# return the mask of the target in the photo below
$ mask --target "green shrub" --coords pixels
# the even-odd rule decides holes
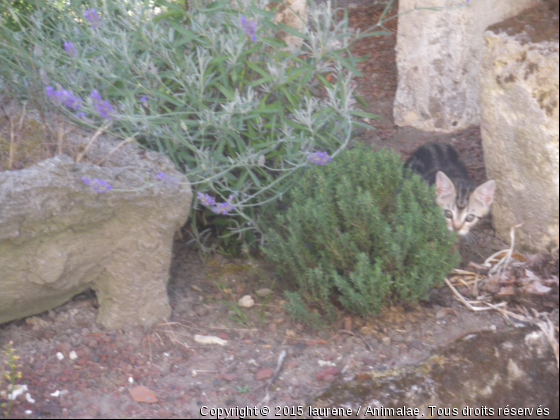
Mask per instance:
[[[384,150],[376,152],[365,146],[342,152],[330,165],[315,167],[306,171],[301,181],[290,193],[287,200],[290,208],[274,217],[264,250],[268,258],[275,263],[278,272],[285,279],[292,279],[307,304],[320,308],[331,321],[336,313],[336,302],[352,313],[363,315],[377,312],[389,302],[418,300],[426,297],[430,288],[442,283],[443,279],[458,262],[458,255],[452,250],[456,237],[447,231],[443,212],[435,204],[435,191],[418,177],[406,172],[397,153]],[[298,305],[290,294],[293,309]]]
[[[22,99],[34,100],[65,113],[78,123],[96,130],[104,123],[107,132],[123,139],[135,139],[147,147],[166,153],[189,178],[195,193],[191,232],[200,240],[210,232],[233,235],[247,244],[263,238],[256,211],[262,204],[275,200],[288,190],[296,176],[308,163],[307,157],[321,150],[334,156],[348,145],[356,125],[366,125],[357,118],[376,116],[361,111],[354,97],[354,76],[361,76],[350,50],[351,43],[360,37],[378,35],[383,32],[351,33],[347,13],[336,14],[329,3],[317,5],[310,1],[309,24],[304,33],[276,24],[268,0],[237,0],[233,6],[231,0],[193,0],[187,13],[183,1],[149,0],[107,1],[98,0],[76,1],[42,0],[28,10],[9,2],[0,2],[0,91],[6,89]],[[282,30],[303,40],[302,45],[291,50],[277,36]]]

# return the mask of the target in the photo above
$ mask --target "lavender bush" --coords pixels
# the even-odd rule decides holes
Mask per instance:
[[[183,3],[154,0],[65,2],[45,0],[31,13],[22,14],[8,2],[0,6],[0,86],[23,99],[44,98],[46,104],[68,114],[80,124],[95,128],[102,124],[109,124],[108,132],[123,139],[133,137],[142,145],[168,154],[179,169],[185,171],[196,193],[191,232],[200,243],[212,231],[250,243],[263,239],[258,209],[264,204],[281,198],[304,167],[327,164],[349,145],[356,125],[368,126],[358,119],[376,117],[357,108],[353,78],[360,75],[349,47],[358,36],[349,32],[346,14],[337,19],[330,3],[316,5],[310,0],[309,24],[303,33],[275,24],[273,11],[267,10],[268,0],[239,0],[234,8],[229,0],[211,3],[203,0],[192,1],[187,14]],[[281,30],[304,40],[300,47],[290,49],[276,36]],[[7,16],[18,24],[2,25]]]

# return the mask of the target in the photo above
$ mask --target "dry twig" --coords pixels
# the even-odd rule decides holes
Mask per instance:
[[[96,163],[97,166],[99,166],[115,152],[117,151],[125,145],[131,143],[136,140],[135,139],[135,135],[133,135],[120,143],[114,148],[105,156]]]
[[[366,347],[370,352],[374,350],[373,349],[371,346],[365,339],[361,334],[355,333],[351,331],[347,330],[339,330],[336,335],[332,337],[330,341],[337,337],[340,334],[347,334],[358,337],[363,341]]]
[[[509,266],[512,256],[514,252],[515,242],[515,229],[520,227],[524,224],[522,223],[512,227],[510,231],[511,244],[509,249],[500,251],[490,257],[485,261],[484,265],[490,267],[489,273],[490,275],[498,273],[500,274]],[[493,266],[492,267],[491,263],[497,256],[502,254],[506,252],[505,258],[501,258],[498,263]]]
[[[83,158],[91,146],[102,133],[108,128],[109,124],[105,123],[103,126],[98,129],[86,146],[82,152],[78,155],[76,159],[76,163],[79,163]]]
[[[490,310],[494,310],[500,313],[507,320],[513,318],[519,321],[537,326],[544,334],[551,346],[555,356],[558,370],[560,367],[559,345],[556,336],[557,329],[546,315],[533,310],[533,316],[524,308],[524,314],[518,313],[505,309],[507,302],[502,302],[498,304],[492,304],[483,299],[472,301],[465,299],[448,279],[444,279],[446,283],[458,300],[462,302],[471,311],[478,312]],[[512,227],[510,232],[511,242],[509,249],[500,251],[487,258],[483,265],[484,267],[488,268],[488,275],[500,274],[510,266],[514,254],[515,238],[515,229],[520,227],[522,224]],[[452,280],[456,279],[466,286],[469,287],[469,282],[464,280],[465,277],[469,278],[474,277],[474,286],[476,291],[479,278],[478,274],[462,270],[453,270],[455,275]],[[485,304],[485,307],[473,306],[476,304]]]
[[[265,396],[261,402],[260,404],[263,405],[267,405],[270,401],[270,396],[269,391],[270,387],[272,384],[277,378],[282,368],[287,354],[286,350],[282,350],[279,355],[277,363],[277,366],[273,375],[270,379],[266,385],[265,392]]]

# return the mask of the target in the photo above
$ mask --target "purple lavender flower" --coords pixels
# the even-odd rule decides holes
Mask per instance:
[[[211,208],[212,212],[219,215],[225,215],[236,209],[236,208],[232,203],[234,196],[230,195],[227,201],[223,203],[216,204],[215,199],[209,195],[198,192],[198,198],[202,205]]]
[[[201,204],[207,207],[211,207],[215,205],[215,199],[209,195],[208,194],[200,193],[199,191],[198,196],[199,201],[200,199]]]
[[[308,155],[307,158],[310,162],[314,163],[314,164],[323,166],[328,164],[328,163],[332,162],[333,159],[325,152],[316,152]]]
[[[108,192],[112,190],[112,186],[107,182],[102,180],[96,179],[91,180],[85,177],[81,178],[85,185],[89,186],[93,189],[99,194],[105,193]]]
[[[92,188],[99,194],[100,194],[111,191],[112,190],[112,186],[108,183],[107,182],[102,180],[94,179],[93,182]]]
[[[81,108],[82,102],[82,98],[73,94],[73,93],[67,90],[63,89],[59,90],[55,90],[52,86],[48,86],[46,89],[47,98],[48,96],[55,104],[59,105],[63,105],[69,108],[77,111]]]
[[[250,38],[252,42],[257,42],[256,32],[257,30],[257,22],[255,21],[248,21],[246,17],[243,14],[241,17],[241,23],[245,33]]]
[[[148,98],[146,96],[142,96],[140,99],[141,102],[145,104],[148,102]]]
[[[97,89],[95,89],[91,92],[90,96],[94,101],[94,105],[97,111],[101,117],[109,120],[112,119],[111,115],[116,111],[108,101],[104,101]]]
[[[114,113],[114,109],[111,104],[107,101],[100,101],[95,103],[95,108],[102,118],[110,120],[111,118],[112,120],[111,114]]]
[[[72,57],[76,57],[77,56],[77,52],[75,46],[72,42],[66,42],[65,40],[64,44],[64,48],[67,53]]]
[[[63,104],[67,107],[75,110],[79,110],[81,107],[82,99],[79,97],[68,91],[63,89],[63,90],[59,92],[59,98],[62,103]]]
[[[95,9],[89,9],[84,12],[84,17],[90,22],[91,26],[95,29],[99,28],[101,24],[101,20],[98,13]]]
[[[90,93],[90,97],[95,101],[101,101],[103,100],[101,95],[100,94],[97,89],[95,89]]]
[[[212,212],[219,215],[225,215],[232,211],[236,209],[236,207],[232,204],[233,196],[234,195],[230,195],[227,201],[223,203],[220,203],[212,207]]]
[[[173,185],[177,185],[179,184],[179,180],[176,178],[168,175],[162,172],[159,172],[157,176],[158,180],[162,181],[164,184]]]

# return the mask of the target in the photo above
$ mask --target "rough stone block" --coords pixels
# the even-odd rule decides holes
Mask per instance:
[[[88,153],[90,162],[77,163],[67,155],[60,155],[23,170],[0,172],[0,323],[40,313],[63,304],[77,294],[91,287],[96,291],[100,306],[98,322],[105,327],[116,328],[139,325],[148,326],[169,316],[171,312],[166,289],[168,280],[174,232],[187,221],[192,198],[191,188],[186,177],[176,171],[168,158],[152,152],[145,152],[130,144],[113,154],[116,143],[101,136]],[[112,185],[112,191],[98,193],[93,189],[96,178]],[[82,178],[92,180],[89,187]],[[94,163],[108,157],[101,165]]]
[[[485,159],[489,177],[496,179],[498,186],[496,200],[493,206],[493,219],[497,232],[504,237],[509,237],[510,228],[519,223],[524,223],[517,236],[519,243],[530,249],[544,251],[559,245],[559,78],[558,2],[547,2],[524,14],[492,27],[485,34],[486,47],[481,75],[482,95],[481,99],[482,113],[481,127]]]
[[[470,1],[444,0],[399,0],[399,25],[397,37],[397,48],[398,85],[394,106],[394,115],[395,123],[400,126],[411,126],[424,131],[453,132],[480,122],[480,92],[479,75],[484,46],[483,34],[488,26],[516,15],[526,9],[539,3],[539,0],[474,0]]]

